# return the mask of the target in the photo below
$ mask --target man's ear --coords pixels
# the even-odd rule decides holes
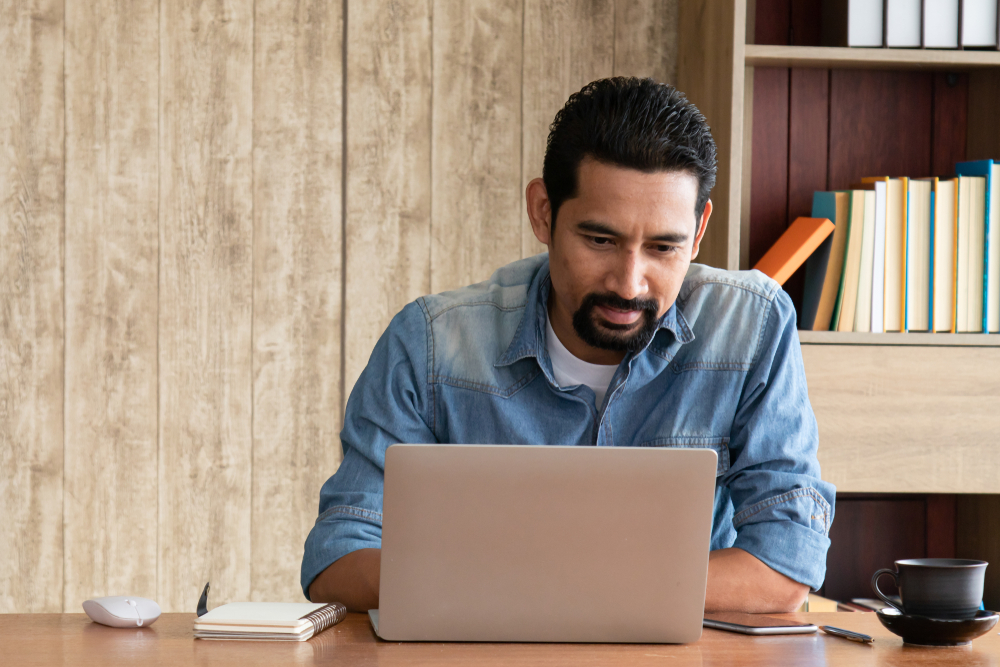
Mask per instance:
[[[551,245],[551,204],[543,180],[535,177],[526,187],[526,193],[527,212],[533,232],[538,241],[547,246]]]
[[[712,203],[710,199],[706,203],[704,210],[698,225],[698,230],[692,246],[692,251],[691,260],[693,261],[697,257],[700,247],[701,242],[706,230],[708,221],[712,211]]]

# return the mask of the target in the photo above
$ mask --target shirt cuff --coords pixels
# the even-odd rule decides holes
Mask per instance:
[[[329,566],[347,554],[364,548],[381,548],[381,513],[348,506],[337,506],[329,509],[320,516],[306,540],[301,571],[301,584],[305,598],[309,599],[309,587],[316,577]]]
[[[800,583],[808,585],[815,592],[822,586],[825,576],[827,551],[830,545],[830,538],[806,526],[789,520],[746,524],[739,526],[734,546],[751,554],[776,571]]]

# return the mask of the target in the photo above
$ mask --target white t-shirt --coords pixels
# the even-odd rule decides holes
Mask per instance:
[[[588,363],[573,355],[562,343],[554,331],[547,317],[547,334],[546,338],[547,348],[553,367],[554,378],[558,386],[563,387],[585,385],[591,388],[596,396],[596,407],[600,408],[603,402],[611,381],[619,365],[604,365]]]

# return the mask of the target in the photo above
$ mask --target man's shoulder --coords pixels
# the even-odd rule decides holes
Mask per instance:
[[[778,283],[758,270],[740,271],[731,271],[700,264],[691,264],[682,285],[678,298],[683,301],[689,301],[699,293],[718,295],[724,293],[735,299],[745,298],[753,300],[758,298],[770,302],[781,291]]]
[[[526,304],[531,284],[540,270],[547,262],[547,253],[512,262],[498,269],[488,280],[457,289],[421,297],[421,301],[429,319],[434,320],[454,309],[494,310],[498,312],[522,310]]]
[[[776,309],[782,320],[794,318],[794,308],[789,298],[778,283],[758,271],[728,271],[702,265],[692,264],[677,298],[677,305],[695,335],[695,343],[688,352],[713,363],[729,367],[748,368],[763,340],[768,319]]]

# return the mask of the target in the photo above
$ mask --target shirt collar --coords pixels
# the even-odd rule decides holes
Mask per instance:
[[[546,306],[551,285],[548,260],[546,259],[529,285],[523,317],[507,349],[495,363],[497,367],[507,366],[525,358],[534,357],[547,375],[552,376],[551,361],[547,352],[545,327],[547,318]],[[683,344],[693,341],[695,336],[675,301],[658,322],[657,331],[664,330],[669,331],[678,343]],[[637,354],[641,353],[661,337],[654,334],[649,344]]]

